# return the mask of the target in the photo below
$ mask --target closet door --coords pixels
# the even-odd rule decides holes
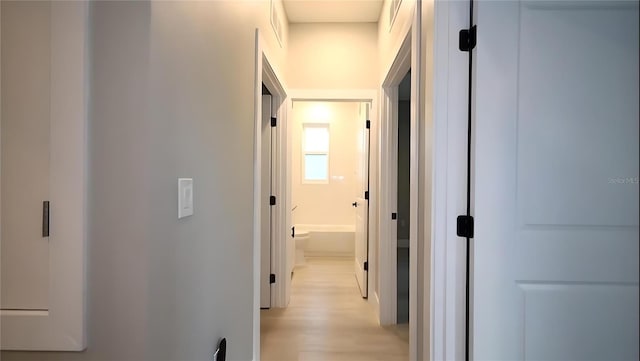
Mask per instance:
[[[85,349],[85,266],[86,208],[86,131],[88,95],[88,2],[74,1],[4,1],[0,1],[0,139],[0,199],[1,273],[0,346],[1,350],[78,351]]]
[[[49,260],[49,241],[43,221],[44,202],[49,200],[50,156],[50,4],[46,2],[18,1],[2,1],[2,80],[1,191],[2,240],[1,247],[1,310],[48,310]]]

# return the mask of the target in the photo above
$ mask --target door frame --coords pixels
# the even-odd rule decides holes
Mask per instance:
[[[271,206],[272,218],[271,224],[277,226],[271,231],[272,237],[271,268],[276,277],[276,283],[272,284],[271,295],[271,307],[284,307],[288,298],[288,289],[278,279],[286,278],[286,257],[280,258],[282,254],[286,254],[287,238],[287,224],[290,224],[290,201],[287,196],[286,184],[279,180],[284,179],[289,172],[286,161],[282,155],[287,153],[285,140],[288,129],[286,125],[287,111],[287,91],[279,72],[274,66],[268,47],[260,30],[256,28],[255,35],[255,71],[254,94],[254,173],[253,252],[253,360],[260,360],[260,318],[261,232],[260,226],[261,218],[260,201],[264,199],[261,193],[262,167],[261,158],[262,94],[262,84],[264,83],[272,94],[272,113],[277,119],[276,133],[277,138],[276,151],[273,155],[273,167],[272,188],[277,200],[276,205]]]
[[[465,239],[456,235],[456,217],[466,213],[467,115],[468,68],[468,53],[458,50],[458,32],[469,27],[469,1],[454,2],[442,1],[429,5],[423,4],[423,12],[433,14],[429,22],[425,22],[424,34],[430,33],[430,48],[425,51],[433,60],[426,71],[432,74],[430,97],[425,98],[431,103],[432,109],[425,110],[432,116],[432,135],[428,137],[432,142],[433,194],[432,200],[431,263],[431,303],[430,308],[431,342],[430,359],[441,360],[463,360],[465,356],[465,280],[466,258]]]
[[[431,186],[433,174],[429,172],[427,161],[433,156],[428,146],[425,119],[425,106],[422,92],[424,85],[422,63],[422,32],[421,7],[416,5],[412,20],[402,33],[404,37],[385,75],[381,85],[381,99],[380,170],[380,267],[381,271],[380,284],[380,323],[386,325],[397,324],[397,220],[392,220],[391,213],[397,212],[397,182],[398,124],[397,113],[399,105],[398,86],[411,69],[411,94],[410,117],[411,130],[410,159],[410,200],[410,223],[409,312],[410,360],[428,359],[430,354],[431,332],[431,283],[428,275],[431,265],[431,235],[432,231],[430,219],[432,212]]]
[[[416,6],[414,19],[404,33],[404,39],[399,47],[382,83],[382,119],[380,139],[381,146],[380,161],[380,267],[385,270],[380,279],[380,323],[384,325],[397,324],[397,248],[398,244],[397,221],[391,218],[391,213],[397,212],[398,124],[398,110],[399,104],[398,87],[408,72],[411,71],[411,94],[410,117],[411,131],[410,158],[410,183],[409,250],[409,360],[424,360],[430,353],[431,321],[430,312],[424,312],[431,309],[431,283],[425,274],[429,269],[431,262],[431,231],[430,222],[421,222],[431,215],[432,208],[430,189],[425,189],[426,185],[431,183],[423,162],[432,156],[426,144],[422,94],[421,29],[421,16],[420,7]]]
[[[368,234],[368,263],[367,280],[368,296],[367,301],[373,305],[377,315],[379,315],[379,306],[378,295],[375,291],[376,276],[378,268],[377,255],[377,248],[371,241],[377,239],[377,218],[373,218],[378,214],[373,210],[377,210],[377,180],[375,176],[378,171],[378,157],[371,158],[377,148],[377,142],[373,143],[377,138],[379,124],[378,91],[374,89],[291,89],[289,98],[287,102],[287,109],[291,109],[293,101],[360,102],[367,102],[371,104],[369,117],[371,121],[370,134],[369,171],[369,206],[368,215],[369,219]],[[292,142],[291,127],[288,127],[289,131],[286,138],[287,150],[285,156],[287,164],[291,164],[291,146]],[[284,180],[286,184],[287,200],[291,201],[292,178],[290,172]],[[288,248],[283,255],[290,254],[295,250],[295,244],[292,239],[288,244]],[[284,285],[287,289],[286,305],[289,301],[291,281],[289,277]],[[290,218],[287,227],[292,227]]]

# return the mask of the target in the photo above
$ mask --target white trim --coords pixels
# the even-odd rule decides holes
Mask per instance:
[[[272,257],[271,261],[277,278],[291,280],[287,276],[289,267],[286,257],[288,226],[290,222],[290,200],[287,195],[286,183],[279,181],[288,174],[287,152],[282,150],[287,145],[283,140],[288,132],[286,119],[287,115],[286,107],[287,101],[286,89],[273,65],[260,30],[256,28],[255,37],[255,73],[254,96],[254,174],[253,253],[253,294],[253,360],[260,361],[260,283],[261,269],[260,265],[261,253],[260,227],[261,217],[260,199],[263,199],[261,192],[261,181],[262,177],[261,158],[262,86],[263,82],[272,93],[273,104],[272,108],[273,116],[278,117],[278,125],[276,129],[277,138],[275,147],[276,155],[274,162],[274,176],[272,180],[272,189],[278,200],[275,206],[271,207],[274,216],[272,221],[275,226],[272,230]],[[285,282],[277,282],[272,285],[271,300],[272,307],[284,307],[288,298],[288,290]]]
[[[431,278],[432,284],[432,309],[431,360],[458,360],[464,358],[464,296],[465,253],[464,240],[455,234],[457,214],[464,214],[466,206],[466,106],[468,67],[468,53],[460,52],[457,48],[457,33],[459,29],[468,27],[469,15],[468,3],[460,2],[438,1],[434,3],[434,80],[433,85],[434,157],[434,176],[433,193],[434,205]]]
[[[378,92],[374,89],[289,89],[290,97],[292,101],[321,101],[328,102],[335,101],[358,102],[358,101],[365,102],[375,101],[374,105],[377,105],[377,100]],[[375,111],[374,107],[371,111]]]
[[[50,278],[49,283],[49,308],[45,311],[2,312],[2,350],[81,351],[86,347],[85,312],[86,308],[85,295],[86,282],[85,265],[87,162],[88,68],[89,4],[85,2],[51,2],[51,110],[50,114],[51,130],[51,151],[50,190],[52,210],[52,219],[55,223],[55,228],[49,239]]]

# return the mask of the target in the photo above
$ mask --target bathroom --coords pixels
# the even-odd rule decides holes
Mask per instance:
[[[352,261],[355,256],[356,223],[357,207],[367,207],[366,202],[358,203],[357,198],[362,185],[362,180],[369,181],[363,175],[363,166],[368,167],[366,157],[368,141],[364,123],[367,103],[344,101],[294,101],[292,105],[291,156],[292,215],[296,244],[294,275],[301,267],[305,267],[310,259],[328,258],[335,259],[339,258]]]

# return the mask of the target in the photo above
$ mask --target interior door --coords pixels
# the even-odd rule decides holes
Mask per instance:
[[[477,6],[478,36],[475,51],[475,173],[474,194],[475,232],[473,257],[472,356],[477,360],[638,360],[638,270],[638,164],[639,160],[638,61],[638,3],[629,1],[614,2],[576,1],[480,1]]]
[[[271,269],[271,208],[270,204],[271,188],[271,169],[272,133],[271,120],[272,96],[267,94],[263,94],[262,99],[261,155],[261,194],[263,199],[261,203],[261,271],[260,284],[261,288],[260,303],[260,308],[271,308],[271,285],[270,281]]]
[[[369,114],[369,103],[362,103],[360,107],[360,121],[362,125],[359,132],[357,141],[358,147],[356,176],[358,186],[353,205],[356,209],[355,246],[355,272],[358,285],[363,298],[368,298],[368,219],[369,203],[368,199],[369,185],[369,150],[370,136],[368,124]]]
[[[1,181],[1,214],[2,218],[1,267],[1,310],[49,310],[49,241],[43,231],[43,202],[49,200],[50,150],[50,5],[45,2],[2,2],[1,8],[2,84]]]

